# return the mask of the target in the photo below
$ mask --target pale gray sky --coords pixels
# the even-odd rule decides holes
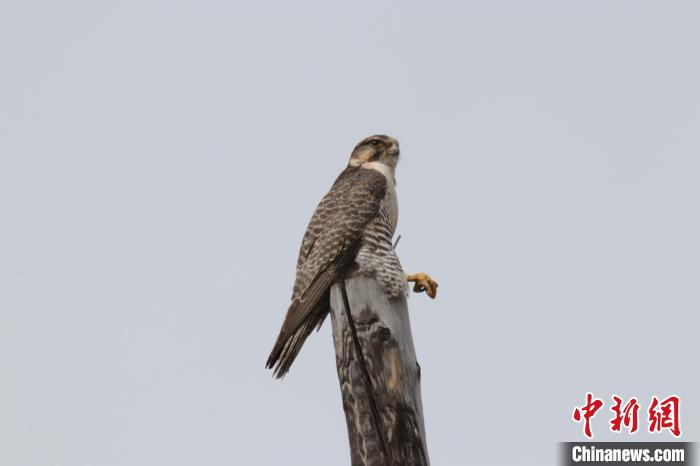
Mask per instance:
[[[354,143],[371,133],[386,132],[402,141],[402,160],[398,172],[400,256],[407,271],[427,271],[440,281],[440,295],[434,303],[421,294],[409,300],[415,343],[423,375],[423,396],[429,451],[433,465],[554,464],[559,440],[582,440],[581,426],[570,421],[571,412],[589,390],[608,401],[611,394],[640,397],[643,411],[651,395],[681,394],[684,440],[697,440],[700,429],[700,378],[697,373],[700,260],[700,159],[700,6],[695,2],[624,1],[610,2],[271,2],[191,1],[61,2],[4,0],[0,6],[0,459],[2,466],[307,465],[350,464],[329,325],[310,338],[286,380],[277,383],[263,367],[288,304],[299,241],[315,205],[344,166]],[[592,424],[597,440],[630,439],[607,432],[608,405]],[[667,431],[653,439],[671,440]]]

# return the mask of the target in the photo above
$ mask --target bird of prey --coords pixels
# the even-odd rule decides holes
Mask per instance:
[[[366,137],[353,149],[348,165],[341,173],[315,210],[304,235],[299,253],[291,302],[278,337],[266,364],[278,379],[286,374],[304,342],[314,327],[319,328],[330,311],[330,288],[349,273],[375,277],[389,298],[395,298],[406,292],[408,282],[415,282],[414,292],[424,291],[434,299],[438,284],[425,273],[405,275],[393,247],[392,241],[398,218],[398,207],[395,189],[395,170],[399,157],[399,144],[397,140],[384,134]]]

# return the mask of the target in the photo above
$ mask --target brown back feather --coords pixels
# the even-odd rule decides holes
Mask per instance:
[[[300,250],[292,299],[278,337],[266,364],[267,368],[273,368],[276,378],[284,376],[308,336],[315,326],[320,326],[329,311],[328,297],[330,288],[352,263],[359,248],[363,229],[376,214],[386,191],[386,178],[377,171],[348,166],[339,176],[331,189],[320,202],[309,223]]]

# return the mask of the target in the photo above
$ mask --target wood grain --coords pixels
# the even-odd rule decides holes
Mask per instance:
[[[350,443],[352,466],[398,466],[429,465],[425,435],[420,388],[420,368],[416,360],[405,296],[389,299],[374,278],[356,276],[334,285],[331,291],[331,313],[337,368]],[[349,306],[346,310],[346,299]]]

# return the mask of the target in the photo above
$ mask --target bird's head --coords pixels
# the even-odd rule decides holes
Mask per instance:
[[[383,135],[374,135],[363,139],[354,149],[351,155],[349,163],[350,166],[363,166],[367,168],[375,168],[379,164],[385,165],[393,176],[399,157],[399,142],[395,139],[389,136]]]

